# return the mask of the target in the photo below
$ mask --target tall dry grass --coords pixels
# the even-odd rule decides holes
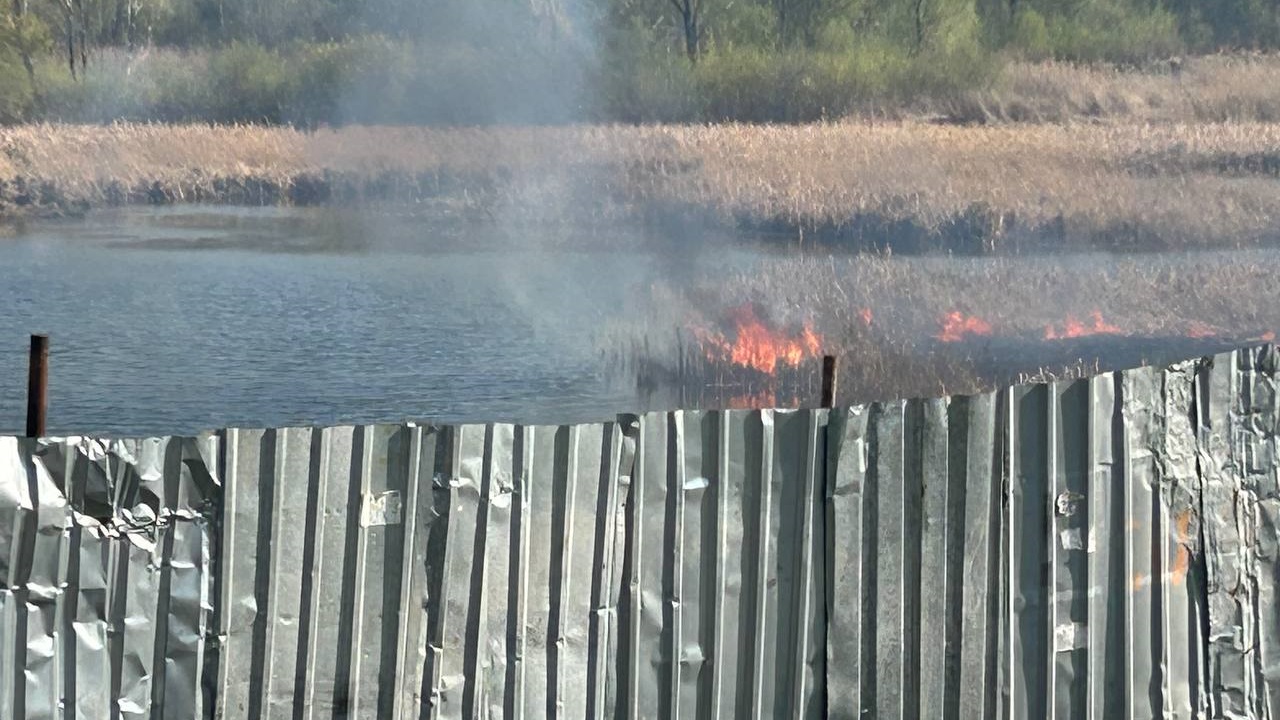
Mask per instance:
[[[841,401],[854,402],[984,391],[1010,383],[1065,378],[1145,364],[1162,364],[1273,339],[1280,328],[1280,307],[1274,301],[1276,250],[1210,253],[1201,252],[1119,257],[1099,254],[978,258],[852,256],[796,257],[733,273],[718,272],[692,283],[659,284],[650,289],[649,316],[628,319],[608,335],[613,344],[627,349],[637,336],[646,338],[639,355],[661,368],[695,367],[677,360],[688,347],[696,359],[701,353],[694,338],[674,348],[670,326],[724,328],[732,335],[733,310],[749,304],[766,325],[784,332],[810,322],[822,336],[822,352],[841,357]],[[940,338],[945,315],[954,312],[983,321],[990,335],[972,334],[950,343]],[[1050,329],[1061,334],[1071,319],[1091,328],[1095,312],[1108,328],[1106,333],[1072,339],[1048,338]],[[813,373],[815,361],[802,368]]]
[[[1175,58],[1141,68],[1049,62],[1007,64],[991,87],[966,93],[943,103],[922,102],[921,106],[955,120],[986,122],[1060,122],[1076,119],[1176,123],[1243,121],[1274,122],[1280,119],[1280,54],[1234,54]]]
[[[1018,124],[959,126],[903,121],[801,125],[627,126],[461,129],[354,127],[305,132],[285,128],[140,125],[81,126],[41,125],[0,129],[0,213],[114,203],[190,201],[288,203],[407,201],[422,214],[516,222],[677,221],[784,231],[785,236],[861,241],[901,237],[923,242],[969,237],[987,250],[1010,246],[1128,249],[1253,245],[1274,240],[1280,227],[1280,124],[1245,122],[1137,124]]]

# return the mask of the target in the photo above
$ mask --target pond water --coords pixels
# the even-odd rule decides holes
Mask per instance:
[[[552,238],[464,237],[408,219],[329,210],[190,207],[95,212],[85,220],[32,225],[0,242],[0,434],[20,432],[24,423],[28,335],[39,331],[52,335],[49,430],[58,434],[182,434],[226,426],[258,427],[412,420],[553,422],[599,420],[646,408],[634,384],[612,379],[604,369],[598,331],[636,297],[635,286],[758,261],[765,251],[738,245],[694,252],[659,242],[601,242],[602,251],[583,251],[589,244]]]
[[[757,272],[785,291],[781,302],[839,303],[832,297],[791,297],[795,252],[763,241],[708,235],[670,237],[622,229],[606,235],[533,234],[516,229],[441,226],[384,211],[179,206],[92,212],[85,220],[33,223],[0,241],[0,435],[23,430],[28,336],[39,331],[52,336],[49,430],[55,434],[133,435],[186,434],[225,426],[258,427],[404,421],[561,423],[605,420],[622,413],[696,405],[664,380],[637,383],[644,373],[618,367],[607,343],[624,327],[627,339],[644,331],[669,340],[689,316],[643,325],[653,284],[672,289],[718,281],[727,269]],[[891,341],[893,351],[925,353],[918,361],[937,364],[934,320],[955,301],[929,290],[937,277],[963,277],[967,302],[983,296],[990,312],[1002,303],[989,278],[1024,274],[1051,318],[1069,310],[1084,313],[1117,292],[1115,269],[1127,266],[1127,277],[1182,277],[1269,278],[1257,269],[1280,267],[1280,251],[1260,250],[1122,256],[1096,252],[998,257],[817,257],[814,262],[843,273],[868,263],[868,279],[885,295],[875,317],[895,318],[883,327],[922,341],[913,346]],[[1274,313],[1259,311],[1271,283],[1265,288],[1223,288],[1202,297],[1225,336],[1242,338],[1276,325]],[[1006,342],[957,359],[984,373],[1063,367],[1090,353],[1115,354],[1110,346],[1032,345],[1036,357],[1017,358]],[[1124,363],[1167,362],[1199,354],[1217,340],[1195,341],[1190,335],[1144,341],[1136,329]],[[1178,316],[1196,308],[1166,306],[1156,292],[1151,302],[1126,300],[1131,315]],[[717,379],[725,397],[744,389]],[[1196,275],[1219,266],[1234,271]],[[863,394],[890,388],[868,384]]]

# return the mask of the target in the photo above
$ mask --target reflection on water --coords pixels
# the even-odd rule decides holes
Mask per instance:
[[[432,419],[455,421],[501,420],[549,422],[607,419],[617,412],[643,410],[634,384],[606,380],[595,330],[630,303],[636,285],[759,258],[751,249],[691,254],[670,249],[627,250],[644,244],[601,237],[601,252],[554,237],[482,237],[422,226],[412,220],[330,211],[185,207],[91,214],[87,221],[38,225],[0,243],[0,418],[0,434],[23,428],[27,336],[33,331],[52,334],[50,432],[122,435],[184,433],[229,425],[262,426]]]

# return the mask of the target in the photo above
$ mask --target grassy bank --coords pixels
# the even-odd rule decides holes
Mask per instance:
[[[135,203],[206,202],[252,204],[394,203],[435,221],[559,225],[638,221],[694,230],[705,226],[773,232],[783,241],[828,242],[854,248],[890,248],[902,252],[942,249],[963,252],[1090,247],[1121,250],[1251,246],[1273,242],[1280,227],[1280,125],[1255,122],[953,126],[904,121],[783,126],[590,126],[547,128],[439,129],[356,127],[305,132],[284,128],[118,124],[107,126],[34,125],[0,129],[0,218],[72,213],[96,206]]]

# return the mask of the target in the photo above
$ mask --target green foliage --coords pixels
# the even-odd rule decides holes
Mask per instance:
[[[6,15],[0,18],[0,50],[20,55],[23,50],[30,54],[35,55],[48,52],[52,48],[53,42],[52,35],[47,25],[38,15],[27,14],[20,17]]]
[[[6,48],[0,52],[0,123],[14,123],[31,116],[34,105],[33,89],[17,53]]]
[[[285,119],[292,123],[311,126],[323,123],[355,121],[378,121],[381,109],[403,106],[414,69],[413,54],[406,46],[379,36],[364,36],[344,42],[332,42],[299,46],[289,64],[295,81],[293,89],[296,95],[285,110]]]
[[[1219,49],[1223,47],[1273,49],[1280,47],[1280,4],[1272,0],[1166,0],[1165,6],[1179,21],[1181,35],[1186,42],[1198,48]]]
[[[714,45],[725,46],[742,45],[759,48],[774,47],[778,41],[776,18],[770,8],[762,4],[750,2],[732,2],[712,13],[712,22],[711,37]]]
[[[1182,47],[1176,18],[1168,12],[1159,8],[1144,10],[1133,9],[1116,2],[1095,2],[1086,6],[1074,15],[1050,17],[1048,24],[1049,47],[1053,56],[1064,59],[1082,61],[1140,62],[1154,58],[1167,57],[1180,51]]]
[[[974,45],[961,52],[914,55],[887,41],[873,38],[853,45],[842,52],[800,49],[778,50],[741,46],[711,48],[696,65],[690,66],[674,53],[627,64],[607,77],[602,92],[606,104],[600,109],[602,116],[632,122],[683,120],[767,122],[796,122],[838,118],[860,108],[907,101],[927,95],[949,95],[988,81],[996,67],[992,59]]]
[[[1027,7],[1019,10],[1014,18],[1009,46],[1013,49],[1029,59],[1043,59],[1052,55],[1053,50],[1051,44],[1048,26],[1044,17],[1034,8]]]
[[[282,105],[290,99],[297,78],[287,71],[284,59],[278,52],[267,49],[255,43],[237,41],[213,55],[209,63],[210,90],[212,94],[209,106],[210,119],[217,121],[247,120],[271,123],[280,121],[284,114]],[[223,103],[224,99],[234,99],[234,103]]]
[[[846,52],[857,47],[858,41],[857,33],[846,19],[833,19],[823,26],[816,36],[815,41],[815,49],[821,52],[834,53]]]
[[[66,67],[63,6],[50,0],[31,0],[32,12],[19,21],[0,14],[0,123],[39,118],[91,121],[134,119],[291,123],[307,127],[328,123],[558,123],[584,120],[659,121],[785,121],[835,117],[866,106],[962,93],[991,81],[999,57],[1138,64],[1191,49],[1280,46],[1280,0],[771,0],[701,0],[699,21],[704,51],[697,63],[685,58],[683,28],[671,0],[230,0],[83,0],[90,61],[74,80]],[[34,83],[22,62],[24,54],[36,59]],[[121,25],[120,7],[137,11]]]
[[[0,122],[15,122],[30,115],[35,111],[38,100],[35,86],[23,63],[24,52],[28,58],[46,52],[51,43],[47,27],[36,16],[28,15],[19,18],[8,15],[0,18]]]
[[[655,31],[634,19],[626,29],[615,31],[611,40],[611,49],[591,82],[596,104],[592,111],[598,118],[619,120],[626,122],[673,122],[691,119],[700,116],[700,100],[691,68],[683,52],[659,44],[654,40]]]

